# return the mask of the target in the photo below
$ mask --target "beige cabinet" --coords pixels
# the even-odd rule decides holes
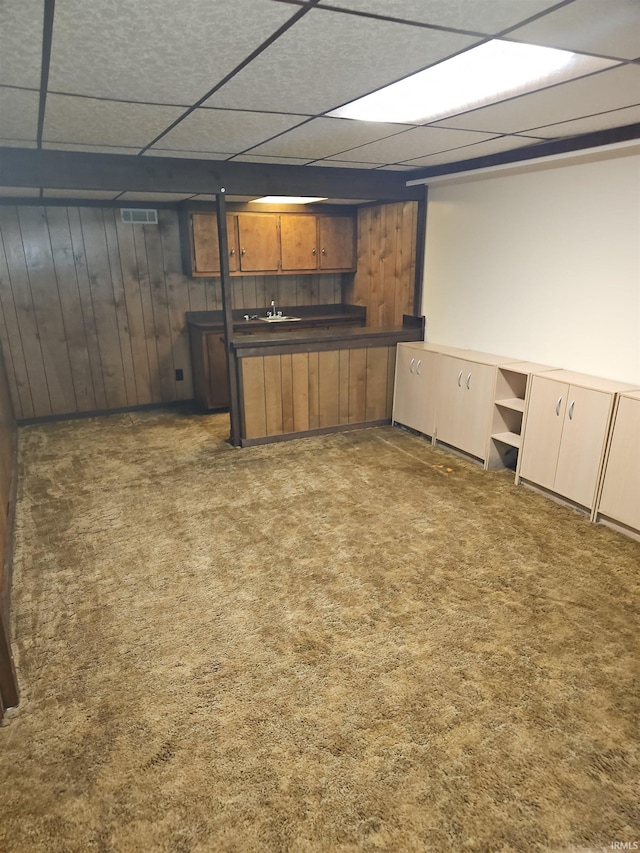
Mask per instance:
[[[640,533],[640,391],[632,391],[621,395],[618,399],[607,455],[596,519],[602,519],[617,522]]]
[[[439,383],[436,422],[436,435],[438,441],[452,446],[484,461],[486,454],[497,364],[507,363],[510,359],[463,350],[460,357],[449,354],[442,355],[438,371]]]
[[[549,490],[581,506],[592,509],[594,505],[615,396],[618,391],[630,389],[624,384],[557,369],[547,375],[534,375],[526,415],[518,477]]]
[[[434,436],[439,353],[430,350],[424,343],[400,343],[397,348],[393,411],[393,421],[430,436]]]

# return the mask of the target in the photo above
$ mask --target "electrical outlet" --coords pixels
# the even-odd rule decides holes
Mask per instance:
[[[184,379],[183,369],[179,368],[175,370],[175,377],[176,381],[183,381]]]

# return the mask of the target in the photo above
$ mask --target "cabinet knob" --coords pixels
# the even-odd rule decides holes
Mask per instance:
[[[317,253],[317,251],[315,247],[312,250],[312,255],[314,255],[314,257]]]
[[[322,255],[326,255],[326,249],[323,247],[321,251],[322,253]]]
[[[231,248],[229,253],[231,257],[235,255],[235,249]]]
[[[246,250],[244,249],[245,248],[241,249],[241,254],[243,257],[246,253]]]

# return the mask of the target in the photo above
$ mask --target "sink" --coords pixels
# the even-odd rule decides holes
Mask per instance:
[[[271,323],[275,323],[289,321],[298,321],[302,318],[297,317],[287,316],[270,316],[268,317],[259,317],[258,319],[265,322]]]

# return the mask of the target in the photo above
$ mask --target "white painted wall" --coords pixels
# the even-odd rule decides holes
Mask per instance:
[[[571,165],[552,164],[540,171],[471,179],[463,183],[429,187],[423,311],[427,319],[427,341],[496,353],[628,382],[640,382],[640,156],[632,155]]]

